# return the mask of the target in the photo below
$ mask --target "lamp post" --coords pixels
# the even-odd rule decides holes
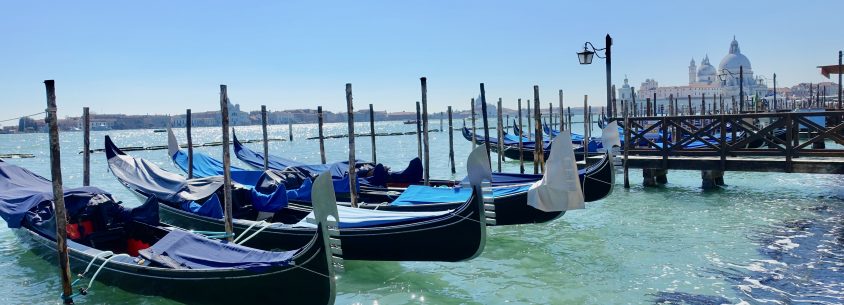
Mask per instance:
[[[740,112],[744,110],[744,105],[745,99],[744,101],[743,80],[743,66],[740,66],[739,73],[739,84],[740,90],[739,95],[740,99],[739,104]],[[721,69],[720,74],[718,74],[719,79],[723,81],[727,80],[723,77],[728,74],[732,77],[735,78],[735,76],[732,72],[725,68],[726,69]]]
[[[607,113],[610,118],[614,117],[614,113],[612,107],[612,102],[611,97],[612,93],[611,84],[611,53],[612,39],[608,33],[605,37],[605,48],[601,48],[599,49],[594,47],[591,42],[585,42],[583,52],[577,52],[580,65],[588,65],[592,63],[593,56],[606,59],[606,105]],[[604,56],[597,55],[597,51],[604,51]]]

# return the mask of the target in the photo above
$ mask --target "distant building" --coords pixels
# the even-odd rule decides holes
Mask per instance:
[[[737,40],[733,38],[728,53],[721,61],[717,69],[711,64],[708,55],[704,57],[699,66],[697,66],[694,59],[691,60],[688,69],[688,84],[676,86],[662,86],[654,79],[646,79],[640,86],[636,94],[637,100],[654,99],[660,103],[664,103],[672,96],[676,99],[684,99],[690,96],[698,100],[702,97],[711,97],[722,96],[726,99],[734,97],[738,100],[742,82],[743,81],[744,98],[749,99],[756,95],[764,98],[768,93],[767,85],[761,77],[754,77],[750,61],[740,50]],[[617,99],[626,100],[632,100],[631,89],[625,76],[625,85],[619,89]]]

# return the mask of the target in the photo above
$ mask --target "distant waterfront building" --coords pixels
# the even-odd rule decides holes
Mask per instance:
[[[671,95],[676,99],[685,99],[689,96],[699,101],[702,95],[709,100],[713,97],[722,96],[727,100],[733,97],[739,98],[740,86],[740,78],[743,78],[745,99],[750,99],[755,95],[763,98],[768,92],[767,86],[761,77],[754,77],[752,68],[749,59],[741,53],[738,43],[734,37],[730,45],[729,52],[721,61],[717,69],[711,64],[708,55],[704,57],[699,66],[697,66],[694,59],[691,60],[688,69],[688,85],[674,86],[662,86],[654,79],[646,79],[640,86],[637,92],[637,99],[643,100],[656,97],[657,102],[665,103]],[[632,99],[627,79],[625,76],[625,85],[620,88],[618,94],[619,99],[627,100]],[[743,77],[740,77],[740,69],[742,73]]]

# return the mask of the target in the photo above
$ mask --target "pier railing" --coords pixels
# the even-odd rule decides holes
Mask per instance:
[[[619,125],[624,127],[624,132],[625,148],[629,155],[648,156],[661,156],[665,168],[671,156],[719,157],[722,170],[728,157],[782,157],[786,163],[786,170],[791,169],[792,158],[807,157],[844,157],[844,149],[836,148],[825,149],[824,141],[831,141],[844,146],[844,119],[844,111],[827,111],[825,112],[792,112],[671,116],[654,116],[618,118]],[[835,122],[830,126],[825,126],[823,122]]]

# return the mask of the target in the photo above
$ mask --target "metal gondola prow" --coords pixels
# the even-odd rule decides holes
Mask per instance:
[[[314,210],[314,215],[320,229],[323,233],[323,238],[326,248],[330,250],[329,261],[329,265],[333,267],[330,271],[330,276],[334,277],[334,273],[343,273],[345,269],[344,264],[342,246],[340,238],[339,225],[339,219],[335,193],[330,171],[321,174],[315,179],[311,193]]]
[[[476,253],[471,258],[479,256],[485,247],[486,237],[486,225],[496,225],[495,212],[495,207],[493,203],[492,188],[491,189],[492,173],[489,157],[486,153],[486,146],[477,146],[469,155],[467,159],[467,170],[469,181],[473,189],[473,202],[479,206],[479,220],[482,239]],[[485,188],[489,194],[485,194]]]

